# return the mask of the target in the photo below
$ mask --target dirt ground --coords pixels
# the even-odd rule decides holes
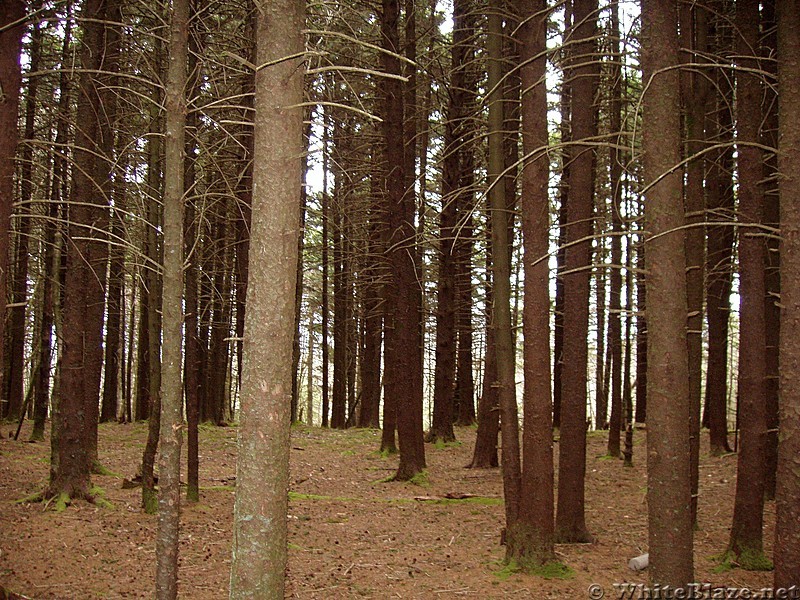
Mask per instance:
[[[290,549],[288,595],[295,598],[589,598],[588,586],[599,583],[608,599],[620,597],[611,584],[625,582],[646,582],[646,576],[627,569],[628,559],[647,551],[644,432],[637,432],[633,468],[624,468],[621,461],[604,457],[605,433],[590,433],[587,457],[587,523],[596,540],[593,544],[557,546],[558,557],[573,570],[567,579],[546,579],[502,570],[503,548],[498,545],[503,519],[500,470],[467,470],[475,437],[473,429],[457,429],[458,443],[445,447],[427,445],[428,479],[418,484],[381,482],[394,472],[397,458],[379,456],[380,432],[371,430],[332,431],[300,426],[293,430],[290,514]],[[59,514],[45,505],[16,502],[42,489],[48,475],[49,444],[16,442],[6,437],[11,426],[3,426],[0,444],[0,585],[35,599],[153,598],[156,518],[140,511],[140,489],[122,489],[122,478],[135,475],[147,435],[144,424],[100,426],[99,454],[104,465],[119,476],[93,476],[112,506],[103,508],[80,501]],[[180,596],[200,600],[227,597],[236,454],[236,428],[203,428],[201,432],[201,503],[184,507],[181,530]],[[702,452],[699,526],[695,536],[695,569],[697,582],[756,589],[771,585],[772,574],[738,570],[716,573],[714,557],[724,549],[732,516],[736,456],[710,458],[705,447]],[[774,525],[774,502],[766,503],[765,546],[771,555]],[[477,496],[460,500],[444,500],[449,493]]]

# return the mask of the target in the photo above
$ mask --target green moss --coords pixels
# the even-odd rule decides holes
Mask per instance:
[[[774,567],[772,561],[769,560],[762,551],[752,550],[745,550],[739,554],[737,562],[739,567],[745,570],[752,571],[771,571]]]
[[[765,555],[763,551],[749,549],[741,551],[737,556],[733,551],[729,550],[721,554],[712,557],[713,561],[718,559],[719,563],[712,571],[717,574],[722,573],[738,568],[750,571],[770,571],[774,568],[773,564]]]
[[[415,485],[422,487],[427,487],[429,484],[428,474],[427,470],[422,470],[409,479],[409,482]]]
[[[15,503],[19,504],[38,503],[44,501],[44,495],[42,491],[39,491],[29,496],[16,500]]]
[[[604,454],[606,455],[601,455],[596,458],[599,460],[619,460],[620,457],[618,456],[613,455],[609,454]]]
[[[106,476],[118,478],[122,478],[122,475],[112,471],[103,465],[98,461],[94,461],[92,465],[92,473],[98,475],[102,476]]]
[[[438,437],[434,443],[434,447],[438,450],[443,450],[443,449],[459,447],[462,445],[462,442],[456,440],[448,442],[446,442]]]
[[[519,572],[520,569],[516,561],[511,561],[500,563],[494,563],[500,565],[500,569],[493,571],[493,575],[501,581],[506,581],[513,575]]]
[[[216,486],[201,486],[200,489],[206,491],[216,491],[235,492],[235,485],[218,485]]]
[[[62,493],[50,500],[53,502],[53,508],[55,512],[63,512],[70,503],[71,505],[71,500],[70,496],[66,492],[62,492]]]
[[[188,485],[186,492],[186,501],[189,503],[198,503],[200,499],[199,487],[192,485]]]
[[[563,563],[556,561],[552,561],[526,570],[527,573],[548,579],[559,579],[564,580],[573,578],[575,574],[573,570]]]
[[[142,501],[143,509],[146,514],[157,514],[158,510],[158,495],[156,490],[143,487],[142,490]]]
[[[89,489],[89,494],[93,501],[98,507],[109,509],[113,508],[113,503],[112,503],[106,499],[106,491],[102,487],[94,486]]]

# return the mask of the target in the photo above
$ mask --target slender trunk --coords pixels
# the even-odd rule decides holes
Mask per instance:
[[[487,53],[489,58],[487,86],[491,91],[487,101],[489,108],[489,160],[488,164],[489,200],[492,217],[492,269],[493,291],[492,316],[495,329],[495,348],[497,368],[498,402],[501,416],[503,484],[505,503],[506,522],[510,527],[516,523],[519,508],[521,477],[519,446],[519,432],[516,397],[514,351],[511,327],[510,300],[510,256],[508,251],[510,243],[508,221],[511,217],[506,211],[506,182],[504,177],[502,87],[503,68],[501,64],[502,52],[502,16],[500,3],[494,2],[489,5],[488,24]]]
[[[182,439],[182,414],[183,394],[182,367],[183,289],[183,231],[184,167],[188,33],[190,0],[173,0],[168,53],[169,59],[165,89],[165,169],[163,243],[164,248],[162,305],[163,309],[163,347],[161,385],[162,409],[160,439],[158,522],[158,532],[156,548],[156,598],[160,600],[174,600],[178,594],[178,562],[180,507],[180,459]]]

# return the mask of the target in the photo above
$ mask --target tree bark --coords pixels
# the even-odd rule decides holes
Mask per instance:
[[[5,326],[6,320],[6,289],[8,282],[9,232],[14,190],[15,157],[18,140],[17,116],[21,83],[21,71],[20,60],[22,36],[25,30],[23,19],[26,11],[25,3],[20,0],[13,0],[4,3],[0,11],[0,81],[0,89],[4,90],[0,103],[0,300],[0,369],[0,396],[6,388],[3,378]]]
[[[796,0],[779,0],[777,4],[778,12],[778,79],[781,96],[779,110],[780,125],[778,153],[781,235],[781,307],[780,388],[780,428],[776,498],[776,533],[774,549],[774,586],[782,588],[800,584],[800,504],[796,501],[800,493],[800,373],[797,368],[798,361],[796,340],[800,334],[800,233],[800,205],[796,202],[800,194],[800,155],[796,152],[800,144],[800,98],[792,91],[800,88],[800,30],[795,26],[800,20],[800,3]]]
[[[547,105],[545,78],[546,68],[546,40],[548,16],[546,0],[531,2],[517,0],[517,11],[522,24],[519,31],[522,98],[522,121],[524,161],[521,204],[524,252],[525,298],[523,314],[524,354],[524,391],[523,466],[517,522],[509,524],[507,531],[507,557],[528,569],[538,567],[555,560],[554,544],[554,482],[552,428],[552,401],[550,379],[550,306],[549,283],[549,197],[548,193],[549,159],[545,150],[548,145]]]
[[[163,312],[161,398],[158,522],[158,531],[156,549],[156,597],[160,600],[174,600],[178,594],[178,563],[180,508],[180,467],[183,421],[182,417],[183,395],[182,363],[183,297],[183,238],[185,133],[187,102],[186,97],[188,43],[189,0],[174,0],[171,13],[167,76],[165,86],[165,169],[163,243],[164,250],[162,300]]]
[[[648,433],[647,444],[649,549],[651,584],[685,589],[693,580],[693,525],[691,509],[690,432],[687,426],[690,416],[686,322],[686,264],[683,232],[684,212],[681,200],[682,181],[679,169],[681,142],[679,85],[678,72],[677,3],[658,0],[643,0],[642,9],[643,73],[646,92],[643,101],[643,145],[646,201],[645,206],[646,225],[649,235],[647,246],[648,336]]]
[[[576,26],[573,30],[574,53],[570,60],[569,72],[572,79],[572,113],[571,126],[572,159],[569,176],[569,220],[564,280],[564,331],[558,497],[556,524],[556,537],[559,542],[586,542],[592,539],[586,527],[584,509],[585,491],[587,374],[588,350],[587,339],[589,307],[591,250],[594,158],[592,146],[581,146],[581,141],[593,137],[597,131],[593,108],[598,79],[599,68],[596,57],[597,0],[575,0],[573,8]]]
[[[392,273],[388,286],[388,295],[392,317],[387,325],[385,347],[385,398],[391,396],[396,404],[397,425],[400,459],[396,480],[409,480],[425,468],[425,455],[422,424],[423,379],[422,375],[421,296],[417,273],[414,220],[415,208],[412,194],[406,194],[403,146],[396,141],[403,139],[403,96],[402,87],[397,79],[387,79],[383,84],[385,95],[383,127],[387,168],[386,198],[389,229],[388,257]],[[400,49],[397,26],[399,11],[397,0],[383,0],[381,15],[381,38],[383,47],[395,54],[381,53],[385,73],[399,75],[401,70],[397,54]]]
[[[58,430],[52,445],[50,482],[44,496],[51,497],[89,498],[91,462],[96,445],[104,297],[105,263],[100,242],[93,239],[105,230],[105,208],[92,177],[96,172],[97,141],[99,137],[97,75],[103,56],[97,49],[102,47],[104,5],[101,0],[90,0],[82,6],[83,32],[80,62],[82,69],[79,86],[81,98],[78,103],[77,122],[82,124],[77,130],[70,200],[68,233],[70,240],[66,248],[66,267],[64,285],[62,354],[60,387],[61,393],[53,418],[53,427]]]
[[[728,550],[734,560],[746,568],[761,569],[772,567],[763,555],[763,517],[765,482],[764,465],[766,450],[766,339],[764,325],[765,269],[765,244],[759,228],[763,221],[763,151],[754,144],[760,143],[761,107],[762,94],[760,78],[743,70],[759,68],[759,62],[754,53],[758,45],[759,25],[759,0],[738,0],[736,6],[738,71],[736,77],[739,222],[740,310],[739,368],[738,379],[740,443],[738,457],[737,480],[733,519]]]
[[[256,31],[257,51],[255,64],[261,65],[282,60],[256,72],[252,229],[241,392],[240,425],[230,598],[283,599],[287,551],[287,528],[292,351],[298,241],[300,216],[303,138],[303,112],[299,106],[303,95],[303,68],[299,58],[285,59],[303,53],[305,3],[298,0],[278,0],[274,2],[257,2],[258,18]]]

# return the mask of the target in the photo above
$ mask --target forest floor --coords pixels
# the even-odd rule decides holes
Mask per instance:
[[[591,583],[603,586],[606,598],[619,598],[613,583],[647,583],[646,574],[629,571],[628,560],[647,551],[644,431],[637,431],[633,469],[605,456],[606,432],[589,433],[586,470],[587,524],[597,540],[591,544],[557,546],[557,555],[573,572],[564,580],[517,574],[503,568],[504,549],[498,543],[504,519],[500,470],[467,470],[476,433],[471,428],[457,429],[458,443],[427,447],[428,472],[423,482],[413,483],[384,482],[396,469],[397,458],[379,455],[380,432],[372,430],[333,431],[301,426],[293,428],[289,528],[290,551],[287,596],[298,598],[600,598],[587,592]],[[5,438],[11,426],[4,426],[0,443],[0,585],[34,599],[153,598],[157,517],[143,514],[140,508],[141,489],[123,489],[122,480],[135,476],[146,438],[146,425],[100,425],[99,453],[104,466],[118,475],[92,477],[111,505],[103,507],[80,501],[58,513],[49,506],[16,502],[41,490],[48,476],[49,443],[30,444]],[[180,555],[180,596],[197,600],[227,598],[236,458],[236,428],[201,428],[201,502],[183,508]],[[700,470],[699,524],[695,536],[696,582],[755,589],[771,586],[772,573],[731,570],[720,573],[714,556],[724,550],[731,521],[736,473],[736,456],[709,457],[705,433]],[[774,502],[766,503],[765,546],[770,556],[774,529]],[[445,496],[470,495],[460,500]],[[19,439],[27,439],[27,425]]]

